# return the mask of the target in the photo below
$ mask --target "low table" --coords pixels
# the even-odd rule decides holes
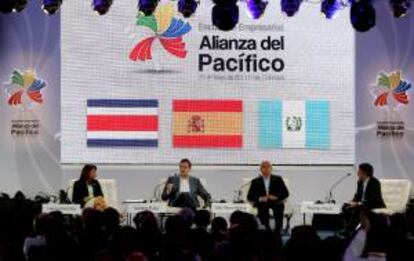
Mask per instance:
[[[79,204],[62,204],[48,203],[46,204],[42,204],[42,213],[49,213],[57,211],[61,212],[62,214],[69,215],[81,215],[82,211],[82,210]]]
[[[136,200],[126,200],[121,203],[124,205],[127,216],[127,224],[132,226],[133,216],[136,214],[143,211],[150,211],[161,216],[163,219],[163,216],[172,215],[178,213],[180,210],[180,208],[172,207],[168,206],[167,202],[144,202]]]
[[[254,214],[255,210],[250,203],[230,203],[225,202],[227,203],[212,203],[211,207],[211,211],[214,216],[218,216],[229,215],[233,213],[235,211],[240,211],[249,213]]]
[[[309,201],[305,201],[300,204],[300,211],[303,215],[303,223],[305,226],[306,222],[306,214],[319,214],[336,215],[342,213],[342,204],[326,203],[317,203]]]

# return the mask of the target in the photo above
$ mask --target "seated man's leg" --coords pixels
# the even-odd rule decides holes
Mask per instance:
[[[353,231],[355,231],[356,228],[360,222],[360,219],[359,215],[360,211],[360,207],[356,206],[357,207],[350,207],[347,205],[345,205],[342,210],[343,210],[343,213],[345,221],[345,230],[344,228],[345,235],[352,235]]]
[[[180,193],[180,194],[176,200],[173,205],[175,207],[185,208],[189,208],[194,210],[196,209],[196,205],[195,203],[189,194],[190,193]]]
[[[269,221],[269,206],[267,202],[260,202],[257,206],[258,212],[258,216],[262,225],[266,227],[267,229],[270,228]]]
[[[284,204],[278,203],[280,204],[273,204],[272,207],[273,215],[275,223],[275,231],[280,232],[283,227],[283,222],[284,208]]]

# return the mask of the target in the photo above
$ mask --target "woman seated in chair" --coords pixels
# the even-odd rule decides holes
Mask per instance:
[[[72,201],[74,203],[80,204],[82,208],[91,200],[94,200],[93,208],[98,203],[99,206],[103,200],[103,195],[101,187],[97,179],[96,180],[97,172],[97,167],[92,164],[86,164],[83,168],[81,172],[80,178],[74,184],[73,190]]]

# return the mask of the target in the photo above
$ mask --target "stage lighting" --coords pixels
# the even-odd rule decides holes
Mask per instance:
[[[23,10],[26,6],[27,4],[27,0],[1,0],[0,3],[0,12],[4,13],[19,12]]]
[[[178,11],[186,18],[187,18],[193,15],[195,12],[197,8],[198,4],[196,1],[197,0],[179,0],[178,3]]]
[[[239,8],[237,5],[237,0],[213,0],[214,4],[212,11],[212,24],[221,30],[226,31],[230,31],[236,26],[239,21]]]
[[[92,7],[95,12],[100,15],[102,15],[106,14],[109,10],[111,6],[113,1],[111,0],[93,0],[92,3]]]
[[[62,3],[62,0],[42,0],[43,4],[42,5],[42,10],[46,13],[51,15],[56,13],[59,9]]]
[[[338,10],[342,8],[342,4],[341,0],[323,0],[321,4],[321,12],[324,14],[326,18],[330,19],[334,17]]]
[[[411,3],[410,0],[390,0],[390,5],[391,9],[393,12],[394,17],[401,18],[399,17],[404,17],[407,13],[408,9],[411,7]]]
[[[252,19],[257,19],[261,17],[264,13],[268,3],[266,0],[247,0],[246,5],[247,3],[247,7],[248,13]]]
[[[281,0],[281,6],[282,12],[286,14],[289,18],[290,17],[294,16],[296,12],[298,12],[299,9],[302,2],[302,0]]]
[[[144,15],[148,16],[153,14],[156,9],[158,5],[159,0],[138,0],[138,7],[139,11],[140,11],[145,14]]]
[[[371,29],[371,28],[375,26],[376,22],[376,13],[374,8],[371,3],[371,0],[360,0],[352,3],[350,14],[350,16],[351,22],[355,30],[361,32],[365,32]]]

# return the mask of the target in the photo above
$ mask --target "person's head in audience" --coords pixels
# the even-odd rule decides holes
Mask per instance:
[[[157,218],[153,212],[149,211],[143,211],[138,213],[137,213],[133,220],[133,221],[138,232],[145,234],[157,234],[160,232],[159,229],[158,222]]]
[[[368,163],[361,163],[358,167],[357,175],[359,180],[365,181],[367,179],[373,176],[374,172],[374,169],[372,165]]]
[[[231,227],[236,226],[240,224],[243,217],[243,214],[245,214],[241,211],[238,210],[234,211],[230,216],[230,220],[229,218],[230,224]]]
[[[22,191],[17,191],[14,196],[14,199],[19,201],[23,201],[26,200],[26,197]]]
[[[291,233],[291,237],[288,241],[285,246],[285,260],[289,261],[304,260],[320,260],[322,253],[322,242],[318,236],[315,229],[311,226],[307,225],[301,225],[293,228]]]
[[[115,209],[111,207],[104,209],[102,216],[104,225],[106,229],[111,230],[119,228],[120,222],[120,216],[119,212]]]
[[[260,169],[261,175],[265,177],[269,177],[271,175],[272,171],[272,165],[270,161],[262,161],[260,165]]]
[[[115,248],[119,248],[116,250],[119,251],[118,255],[122,257],[122,260],[124,260],[129,256],[136,251],[137,247],[137,235],[135,229],[129,226],[123,226],[117,233],[115,237],[114,235],[114,244]]]
[[[187,224],[188,229],[190,229],[194,222],[195,214],[195,213],[192,209],[188,208],[182,208],[178,213],[178,215],[182,217],[185,222],[186,226]]]
[[[187,225],[185,220],[184,219],[181,215],[173,215],[175,216],[171,216],[166,220],[165,227],[165,232],[167,236],[177,236],[182,235],[186,232],[188,231],[188,225]]]
[[[37,216],[34,221],[34,233],[37,235],[44,235],[46,232],[48,224],[48,218],[49,218],[48,214],[41,214]]]
[[[256,218],[252,214],[239,211],[237,211],[232,214],[230,218],[231,226],[229,229],[229,240],[235,242],[243,241],[247,238],[249,238],[254,235],[258,230],[258,224]]]
[[[82,213],[82,220],[85,227],[85,228],[94,230],[98,230],[101,228],[102,222],[102,212],[98,210],[91,208],[85,208]]]
[[[226,219],[222,217],[216,217],[212,220],[211,225],[211,231],[214,237],[215,236],[220,237],[224,236],[227,232],[228,226]]]
[[[210,225],[211,219],[211,215],[209,211],[207,210],[198,210],[195,215],[194,222],[197,228],[208,229],[206,228]]]
[[[189,176],[192,166],[192,164],[190,160],[186,158],[182,159],[181,158],[179,165],[179,173],[181,177],[185,178]]]
[[[91,181],[96,179],[97,175],[97,166],[93,164],[85,164],[81,172],[80,179],[81,181],[86,182],[91,182]]]

